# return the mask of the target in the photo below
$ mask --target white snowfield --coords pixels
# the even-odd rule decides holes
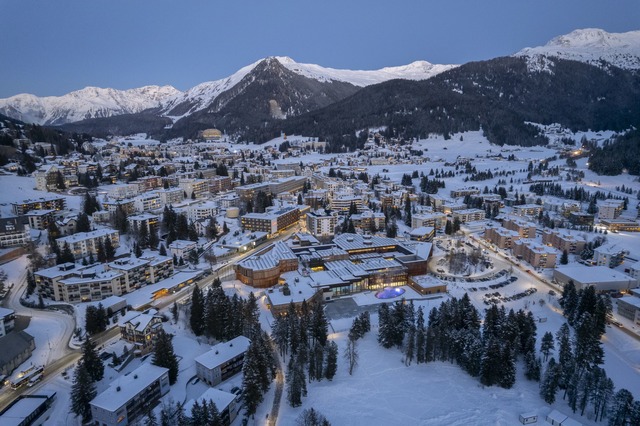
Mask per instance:
[[[540,56],[548,56],[583,62],[601,67],[603,61],[620,68],[632,70],[640,69],[640,31],[632,31],[624,33],[609,33],[601,29],[588,28],[575,30],[568,34],[556,37],[543,46],[524,48],[513,56],[525,56],[535,60]]]

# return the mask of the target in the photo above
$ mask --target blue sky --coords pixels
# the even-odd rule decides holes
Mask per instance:
[[[418,59],[435,63],[461,63],[507,55],[526,47],[542,45],[552,38],[579,28],[597,27],[610,32],[622,32],[640,29],[640,0],[634,0],[341,0],[305,1],[269,0],[0,0],[1,29],[0,34],[0,98],[24,92],[41,96],[62,94],[88,86],[111,87],[125,89],[152,84],[169,84],[183,90],[202,82],[222,78],[263,57],[284,54],[297,61],[337,68],[370,69],[407,64]]]

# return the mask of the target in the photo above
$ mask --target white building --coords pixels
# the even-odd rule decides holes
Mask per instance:
[[[598,203],[598,219],[615,219],[619,217],[623,210],[624,204],[623,200],[608,199]]]
[[[132,424],[146,414],[149,407],[153,407],[161,397],[168,393],[170,389],[168,369],[150,364],[145,363],[128,374],[119,377],[109,385],[107,389],[95,397],[91,402],[91,411],[95,424],[103,426],[126,426]]]
[[[213,346],[211,350],[195,358],[196,366],[196,374],[200,379],[211,386],[214,386],[241,371],[243,364],[244,356],[250,345],[250,340],[243,336],[239,336],[229,341]]]
[[[56,240],[59,248],[62,250],[66,242],[68,244],[75,258],[78,259],[87,256],[91,253],[95,256],[97,253],[97,248],[100,242],[104,243],[104,239],[109,238],[114,249],[118,248],[120,244],[119,234],[117,230],[109,229],[101,229],[95,231],[78,233],[71,235],[59,238]]]
[[[334,236],[338,220],[338,213],[335,211],[316,210],[306,214],[307,230],[313,235],[317,237]]]

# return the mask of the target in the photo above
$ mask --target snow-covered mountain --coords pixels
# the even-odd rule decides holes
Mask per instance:
[[[105,88],[89,87],[60,96],[40,97],[30,94],[21,94],[8,98],[0,99],[0,113],[25,122],[46,125],[58,125],[90,118],[108,117],[112,116],[139,112],[146,109],[159,107],[165,99],[174,97],[182,92],[171,86],[146,86],[127,90],[120,90]]]
[[[623,69],[636,70],[640,69],[640,31],[634,31],[623,33],[609,33],[601,29],[588,28],[575,30],[568,34],[556,37],[543,46],[523,49],[513,56],[526,56],[539,62],[539,56],[555,57],[583,62],[598,66],[603,66],[605,62]]]
[[[319,65],[298,63],[289,57],[283,56],[262,59],[242,68],[230,76],[223,79],[200,84],[166,101],[163,107],[164,115],[177,119],[203,109],[212,104],[215,99],[222,93],[232,88],[264,61],[276,60],[287,69],[301,76],[322,82],[336,81],[349,83],[355,86],[362,87],[394,79],[421,80],[427,79],[457,66],[434,64],[424,61],[417,61],[407,65],[395,67],[388,67],[377,70],[347,70],[328,68]]]

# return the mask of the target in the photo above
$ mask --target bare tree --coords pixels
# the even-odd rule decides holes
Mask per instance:
[[[347,361],[349,365],[349,373],[351,376],[358,362],[358,356],[356,340],[348,339],[347,347],[345,348],[344,357]]]

